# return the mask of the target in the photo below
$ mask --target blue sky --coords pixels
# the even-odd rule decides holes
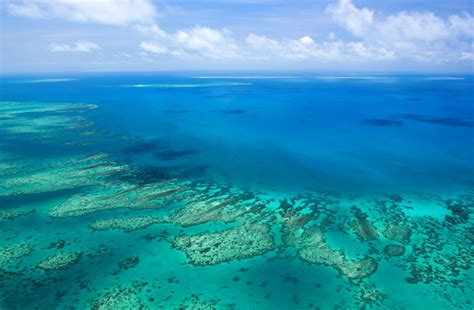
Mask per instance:
[[[1,10],[1,69],[2,73],[39,72],[106,71],[213,70],[296,70],[462,72],[473,72],[474,53],[473,49],[474,29],[473,5],[471,0],[435,1],[417,0],[323,0],[319,1],[299,0],[288,1],[280,0],[99,0],[92,1],[66,0],[51,1],[34,0],[3,0]]]

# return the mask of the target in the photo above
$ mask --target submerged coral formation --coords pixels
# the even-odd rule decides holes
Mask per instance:
[[[212,310],[217,309],[217,304],[216,300],[203,298],[203,297],[196,294],[192,294],[192,295],[185,298],[180,304],[178,308],[180,310],[194,309],[197,310]]]
[[[23,243],[17,243],[5,246],[0,249],[0,269],[7,269],[10,264],[16,260],[29,255],[33,252],[34,246],[30,243],[25,242]]]
[[[118,263],[118,269],[112,273],[112,274],[116,275],[123,271],[136,267],[139,264],[140,260],[138,256],[133,256],[135,257],[128,257]]]
[[[91,306],[91,309],[96,310],[118,310],[141,309],[149,309],[143,303],[139,297],[139,293],[143,286],[136,283],[132,283],[115,287],[109,292],[104,293],[101,297],[94,301]]]
[[[89,186],[100,185],[104,179],[118,173],[127,171],[127,165],[121,165],[104,159],[101,153],[93,156],[49,163],[43,170],[36,171],[36,166],[31,167],[32,171],[26,175],[16,175],[5,179],[3,185],[0,189],[0,197],[6,197],[10,196],[45,193],[65,190]]]
[[[392,224],[385,230],[384,234],[386,238],[395,241],[402,243],[408,243],[411,235],[411,230],[407,227],[403,225],[396,225]]]
[[[161,208],[168,203],[176,199],[186,188],[186,183],[167,181],[158,182],[144,185],[136,185],[125,182],[119,182],[108,184],[109,190],[105,192],[97,191],[78,194],[72,196],[60,205],[50,211],[50,215],[57,218],[64,217],[81,216],[101,211],[124,208],[133,209],[153,209]]]
[[[213,233],[203,233],[195,235],[185,235],[177,236],[172,243],[174,247],[185,252],[192,264],[197,265],[211,265],[233,260],[247,258],[263,254],[274,249],[274,243],[268,225],[249,224],[244,226]]]
[[[356,296],[356,298],[361,300],[366,307],[368,305],[373,306],[380,307],[383,300],[386,296],[378,290],[376,286],[372,284],[366,284],[366,285],[361,286],[359,296]]]
[[[82,255],[82,253],[70,252],[63,251],[61,252],[55,253],[49,256],[39,263],[38,263],[37,267],[44,270],[48,271],[61,269],[65,269],[74,264],[78,262]]]
[[[347,259],[342,251],[335,250],[330,247],[325,240],[322,232],[318,226],[303,227],[304,221],[299,225],[302,230],[301,236],[296,234],[296,230],[292,229],[295,225],[294,223],[296,219],[288,220],[284,223],[284,239],[288,246],[295,246],[298,250],[298,256],[304,260],[311,263],[320,264],[330,266],[335,268],[342,274],[352,279],[359,278],[364,278],[369,276],[377,270],[377,263],[373,258],[369,257],[359,260],[353,260]]]
[[[354,214],[355,218],[352,225],[357,235],[361,241],[370,241],[378,238],[377,233],[375,228],[368,218],[368,215],[359,208],[354,206],[351,208]]]
[[[30,209],[12,208],[8,208],[10,209],[2,210],[0,212],[0,221],[10,220],[31,214],[35,212],[35,209]]]
[[[396,256],[400,256],[404,254],[405,252],[405,247],[397,244],[389,244],[387,245],[386,245],[383,251],[386,255],[391,257]]]
[[[201,200],[189,203],[177,212],[170,216],[170,221],[185,227],[204,223],[212,221],[222,221],[226,223],[232,222],[250,213],[258,213],[260,207],[254,205],[248,206],[244,204],[245,200],[252,199],[251,195],[245,193],[243,194],[219,199]]]
[[[122,218],[115,218],[97,221],[93,222],[89,225],[93,230],[97,231],[112,230],[116,229],[121,230],[125,232],[131,232],[136,230],[143,229],[157,223],[163,222],[162,219],[150,216],[142,216],[144,217]]]

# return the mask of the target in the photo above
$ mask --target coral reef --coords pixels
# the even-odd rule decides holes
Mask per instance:
[[[359,296],[356,296],[356,300],[357,299],[361,300],[364,305],[368,305],[375,306],[379,308],[381,307],[381,303],[386,297],[386,295],[381,293],[376,287],[375,285],[371,284],[366,284],[361,286]]]
[[[158,223],[162,223],[163,221],[162,219],[150,216],[141,216],[143,217],[123,218],[115,218],[103,220],[96,221],[88,225],[95,231],[113,230],[116,229],[121,230],[125,232],[131,232],[137,230],[146,228],[154,224]]]
[[[377,237],[377,232],[375,228],[372,224],[368,219],[368,215],[359,208],[354,205],[351,209],[355,215],[355,219],[352,223],[352,227],[353,227],[355,232],[361,241],[366,241],[375,240]]]
[[[142,302],[139,296],[140,291],[144,285],[135,283],[115,287],[109,292],[104,293],[103,295],[96,300],[92,302],[91,307],[92,310],[118,310],[141,309],[149,309]]]
[[[25,256],[29,255],[33,252],[34,246],[30,243],[25,242],[23,243],[17,243],[5,246],[0,249],[0,269],[6,269],[14,261]]]
[[[10,209],[2,210],[0,212],[0,221],[10,220],[31,214],[35,212],[35,209],[30,209],[12,208],[8,208]]]
[[[112,273],[112,274],[116,275],[124,271],[135,267],[139,264],[140,260],[138,256],[133,256],[135,257],[128,257],[118,263],[118,269]]]
[[[101,211],[124,208],[133,209],[141,209],[162,208],[168,201],[173,199],[187,188],[184,183],[175,182],[171,181],[164,181],[143,185],[130,184],[126,182],[108,183],[109,190],[105,193],[100,191],[77,194],[72,196],[63,203],[50,211],[49,215],[56,218],[67,217],[74,217],[81,216]]]
[[[388,239],[399,242],[405,244],[409,242],[411,234],[412,234],[411,229],[407,227],[404,225],[396,225],[392,224],[388,226],[388,227],[384,232],[384,236]]]
[[[385,255],[392,257],[396,256],[400,256],[404,254],[405,252],[405,247],[397,244],[389,244],[387,245],[386,245],[383,251]]]
[[[203,200],[190,203],[186,205],[178,211],[170,216],[170,221],[177,224],[185,227],[204,223],[212,221],[222,221],[226,223],[232,222],[249,213],[258,213],[259,209],[262,209],[258,206],[254,206],[246,207],[243,203],[239,203],[252,197],[243,193],[241,196],[229,197],[221,199],[207,200]]]
[[[55,253],[49,256],[38,264],[37,267],[44,270],[49,271],[61,269],[65,269],[74,264],[78,262],[82,255],[82,253],[70,252],[66,252],[64,251],[62,252]]]
[[[464,224],[468,222],[471,211],[473,206],[471,202],[467,203],[459,202],[461,201],[448,200],[447,202],[446,200],[447,207],[451,212],[451,214],[445,216],[445,220],[451,224],[455,225],[460,224]]]
[[[122,173],[128,171],[128,166],[115,163],[111,161],[107,161],[100,157],[93,156],[86,158],[79,158],[72,160],[65,160],[48,163],[44,170],[35,171],[36,167],[31,167],[32,171],[25,175],[22,174],[13,176],[4,180],[3,185],[0,189],[0,197],[45,193],[71,189],[88,186],[100,185],[106,178],[118,173]]]
[[[304,260],[311,263],[320,264],[330,266],[336,269],[342,274],[352,279],[364,278],[369,276],[375,272],[377,268],[377,263],[372,257],[366,257],[360,260],[353,260],[347,259],[342,251],[335,250],[330,247],[325,240],[322,231],[318,226],[314,225],[307,227],[303,227],[306,221],[302,221],[300,216],[295,218],[287,219],[283,224],[284,242],[289,246],[293,246],[297,248],[299,257]],[[298,235],[297,232],[300,228],[303,232]]]
[[[199,310],[213,310],[217,309],[217,303],[215,300],[211,299],[206,299],[196,294],[192,294],[192,295],[185,298],[181,303],[178,308],[180,310],[186,310],[190,309]]]
[[[247,258],[263,254],[274,249],[273,239],[267,225],[253,224],[249,224],[244,226],[213,233],[203,233],[195,235],[184,235],[178,236],[173,240],[173,245],[176,249],[184,251],[192,264],[197,265],[211,265],[233,260]]]

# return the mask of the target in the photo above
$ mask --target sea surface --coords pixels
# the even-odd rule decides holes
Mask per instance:
[[[472,309],[474,305],[474,75],[359,74],[194,72],[182,73],[82,74],[0,77],[0,309]]]

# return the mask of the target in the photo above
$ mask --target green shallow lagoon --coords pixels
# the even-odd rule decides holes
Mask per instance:
[[[319,189],[309,182],[306,186],[289,186],[284,182],[267,185],[265,177],[245,187],[245,176],[228,177],[220,170],[214,173],[199,173],[199,167],[185,165],[179,160],[207,155],[189,148],[164,149],[158,156],[164,164],[159,166],[148,165],[149,150],[164,142],[151,139],[150,133],[140,135],[128,130],[103,123],[111,108],[95,99],[87,103],[78,103],[24,100],[0,102],[0,289],[0,309],[472,309],[474,286],[472,269],[474,233],[472,214],[474,202],[474,187],[468,181],[451,179],[424,188],[382,185],[361,191],[326,188],[335,178]],[[240,110],[227,109],[225,113],[237,118]],[[361,175],[361,182],[374,183]]]

